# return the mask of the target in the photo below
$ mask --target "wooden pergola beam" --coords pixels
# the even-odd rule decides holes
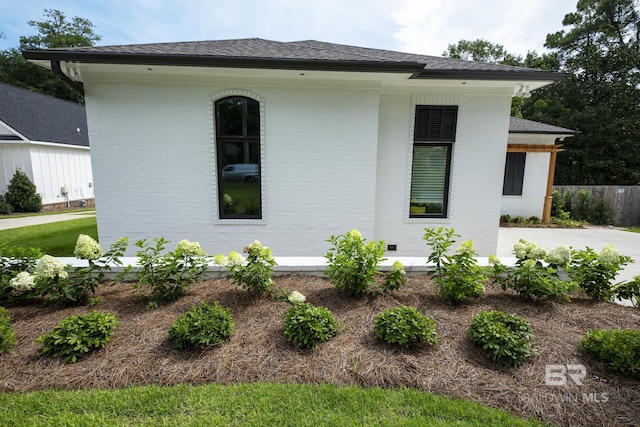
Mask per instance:
[[[533,144],[507,144],[507,152],[548,152],[550,153],[564,151],[562,144],[551,145]]]

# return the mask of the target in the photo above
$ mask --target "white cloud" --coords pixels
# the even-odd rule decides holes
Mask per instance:
[[[467,0],[399,0],[394,3],[392,15],[398,28],[392,37],[398,42],[398,50],[439,56],[449,45],[464,39],[470,40],[483,39],[503,45],[510,53],[525,54],[529,50],[543,51],[543,46],[547,34],[562,29],[562,20],[565,14],[575,10],[575,0],[492,0],[491,2]]]

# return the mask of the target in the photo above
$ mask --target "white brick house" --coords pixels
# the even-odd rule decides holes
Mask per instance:
[[[425,256],[424,228],[428,226],[454,227],[463,239],[473,239],[480,255],[496,251],[511,98],[519,88],[537,89],[564,77],[557,73],[310,41],[282,43],[258,39],[235,40],[24,51],[25,58],[59,70],[60,77],[85,95],[92,154],[100,241],[107,244],[124,235],[134,239],[163,236],[175,242],[181,239],[198,240],[209,253],[236,251],[257,238],[272,248],[276,256],[321,256],[327,250],[326,238],[357,227],[367,239],[380,239],[396,247],[395,256]]]

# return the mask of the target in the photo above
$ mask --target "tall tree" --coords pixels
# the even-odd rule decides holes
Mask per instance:
[[[20,37],[20,43],[19,48],[11,48],[0,52],[0,81],[40,92],[46,94],[75,102],[82,102],[81,96],[72,91],[51,72],[24,59],[21,54],[21,50],[27,49],[91,46],[102,37],[94,33],[92,23],[86,19],[75,17],[69,21],[63,12],[55,9],[44,9],[43,21],[28,21],[29,25],[37,29],[38,33],[34,35]]]
[[[560,63],[562,70],[571,74],[567,80],[534,93],[533,97],[524,104],[523,111],[525,117],[580,130],[581,134],[565,141],[566,151],[558,155],[558,165],[556,175],[556,184],[587,184],[640,185],[640,13],[638,0],[578,0],[576,12],[565,15],[563,24],[567,29],[548,35],[545,46],[553,50]]]
[[[464,39],[455,44],[449,44],[447,48],[443,53],[443,57],[448,57],[456,59],[469,60],[480,62],[501,64],[504,65],[521,65],[522,61],[521,57],[509,53],[505,50],[503,45],[494,43],[481,39],[470,41]]]

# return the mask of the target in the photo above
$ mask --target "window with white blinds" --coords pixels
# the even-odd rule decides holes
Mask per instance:
[[[410,207],[410,218],[446,217],[448,213],[448,201],[452,145],[455,139],[457,115],[457,106],[433,106],[417,105],[416,111],[411,182]]]

